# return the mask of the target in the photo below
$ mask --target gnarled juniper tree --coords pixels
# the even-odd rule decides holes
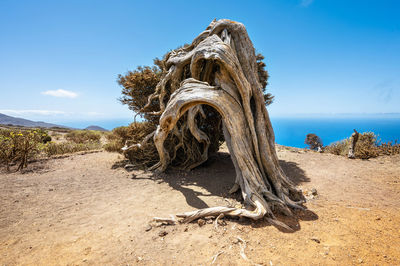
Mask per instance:
[[[153,91],[143,88],[147,101],[138,103],[139,108],[135,110],[149,120],[156,122],[158,128],[139,143],[123,148],[128,151],[132,149],[144,149],[153,142],[158,152],[159,162],[150,168],[156,171],[164,171],[169,167],[191,169],[205,162],[211,153],[217,151],[221,141],[226,141],[236,171],[235,184],[230,193],[240,189],[247,208],[214,207],[176,215],[188,222],[201,217],[221,214],[259,219],[263,217],[275,224],[279,223],[275,218],[273,211],[279,211],[292,216],[292,208],[301,208],[302,195],[281,169],[275,149],[274,134],[266,107],[273,99],[270,93],[265,94],[268,74],[264,69],[263,56],[255,54],[255,50],[243,24],[224,19],[213,22],[188,45],[171,51],[165,55],[163,59],[154,61],[159,68],[154,69],[155,76],[148,72],[148,79],[156,79],[158,74],[159,80]],[[119,83],[126,88],[129,80],[120,75]],[[127,74],[132,75],[152,69],[145,69]],[[130,91],[126,91],[124,100],[129,100]],[[141,82],[139,77],[136,82]]]

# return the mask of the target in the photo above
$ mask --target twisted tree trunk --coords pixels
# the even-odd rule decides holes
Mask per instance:
[[[354,134],[353,132],[350,138],[349,150],[348,154],[348,158],[353,159],[355,159],[355,155],[354,153],[356,145],[357,142],[359,137],[359,133],[354,129]]]
[[[170,166],[191,169],[206,161],[211,149],[215,150],[215,143],[219,141],[219,135],[223,134],[233,161],[236,172],[235,185],[230,192],[241,189],[246,208],[242,209],[223,207],[208,208],[178,215],[188,222],[201,217],[221,214],[259,219],[264,217],[277,224],[273,211],[280,211],[287,215],[292,215],[291,208],[301,208],[303,197],[281,169],[274,146],[274,134],[266,107],[258,74],[255,50],[243,24],[225,19],[214,21],[188,46],[170,52],[164,59],[165,74],[153,94],[149,97],[147,107],[158,100],[161,109],[152,115],[161,115],[158,127],[154,135],[154,141],[161,161],[153,166],[153,170],[164,171]]]

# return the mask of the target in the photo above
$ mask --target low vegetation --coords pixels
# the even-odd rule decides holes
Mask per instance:
[[[101,133],[96,131],[71,130],[58,132],[53,127],[51,130],[51,136],[45,129],[33,129],[21,127],[20,128],[14,127],[5,127],[0,129],[0,166],[5,166],[8,172],[11,166],[17,165],[17,171],[21,170],[27,166],[29,162],[35,159],[40,158],[69,153],[98,149],[102,148],[101,139]],[[52,135],[58,142],[52,142]],[[60,133],[65,133],[65,139],[61,139],[63,135]]]
[[[93,143],[100,142],[101,137],[101,133],[96,131],[88,130],[74,130],[69,132],[65,135],[65,137],[66,139],[75,143],[81,144],[86,143]]]
[[[21,130],[17,131],[5,129],[0,129],[0,163],[6,166],[7,170],[9,170],[11,164],[18,164],[18,170],[20,170],[27,166],[28,160],[32,158],[40,152],[41,146],[43,142],[47,141],[49,136],[41,131],[37,130]]]
[[[60,155],[64,154],[77,152],[82,151],[86,151],[99,149],[103,148],[100,142],[77,143],[76,143],[72,141],[65,141],[67,142],[63,142],[57,143],[51,142],[44,146],[43,152],[48,156]]]
[[[377,139],[377,136],[372,132],[365,132],[360,134],[355,149],[355,157],[361,159],[367,159],[376,157],[382,155],[391,155],[400,154],[400,145],[397,141],[384,143]],[[350,139],[345,139],[338,142],[332,144],[324,148],[325,152],[331,153],[337,155],[347,156],[349,149]]]
[[[109,133],[106,136],[108,143],[104,145],[104,150],[111,152],[118,152],[123,154],[128,159],[133,163],[138,166],[146,167],[157,162],[158,160],[158,154],[156,149],[153,143],[141,143],[147,135],[153,132],[156,128],[155,124],[148,122],[136,122],[127,126],[119,127],[114,129]],[[122,149],[125,145],[131,147],[129,150],[123,151]],[[148,146],[144,150],[142,146]],[[140,145],[134,145],[136,144],[142,144]]]

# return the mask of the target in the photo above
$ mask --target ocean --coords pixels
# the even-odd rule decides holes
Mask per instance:
[[[275,134],[275,142],[282,145],[303,148],[307,146],[304,141],[308,133],[313,133],[320,137],[324,145],[328,145],[346,138],[350,137],[354,129],[361,133],[366,132],[374,132],[378,139],[384,142],[391,141],[400,140],[400,117],[359,117],[355,118],[349,117],[339,117],[297,118],[278,118],[270,117]]]
[[[350,137],[354,129],[361,133],[364,132],[374,132],[382,142],[400,140],[400,116],[383,116],[361,117],[337,117],[333,116],[321,117],[275,117],[271,116],[271,120],[275,134],[275,139],[276,143],[287,146],[302,148],[307,147],[304,141],[308,133],[314,133],[320,137],[324,145],[328,145],[334,142]],[[105,120],[87,122],[76,122],[64,123],[64,125],[76,128],[84,128],[90,125],[97,125],[109,130],[119,126],[127,126],[134,120],[126,119]]]

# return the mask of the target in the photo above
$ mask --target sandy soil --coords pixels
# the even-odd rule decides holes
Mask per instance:
[[[159,264],[206,265],[212,263],[214,255],[221,254],[214,260],[214,265],[249,265],[256,263],[264,265],[329,264],[342,264],[400,265],[400,156],[384,157],[368,160],[352,160],[328,154],[321,154],[290,148],[278,147],[280,162],[286,173],[306,192],[316,187],[318,195],[306,203],[309,211],[297,213],[297,217],[292,219],[279,217],[295,230],[291,233],[280,230],[264,221],[237,220],[224,218],[223,223],[215,229],[211,219],[202,226],[195,223],[172,226],[148,227],[153,216],[165,217],[172,213],[178,213],[198,208],[229,204],[224,198],[234,204],[240,200],[240,195],[227,195],[228,189],[232,186],[235,174],[228,153],[222,152],[206,165],[188,173],[174,171],[158,176],[141,171],[127,172],[121,165],[122,157],[117,154],[103,152],[72,156],[34,163],[23,173],[0,173],[0,265],[152,265]],[[245,254],[250,261],[245,260],[240,254],[242,244],[237,237],[246,241]]]

